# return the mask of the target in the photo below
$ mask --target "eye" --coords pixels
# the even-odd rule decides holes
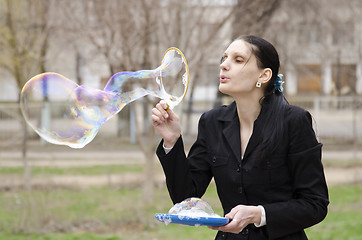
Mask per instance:
[[[236,63],[243,63],[244,62],[243,58],[239,57],[238,56],[235,60]]]
[[[220,60],[220,64],[221,64],[226,60],[226,56],[222,56]]]

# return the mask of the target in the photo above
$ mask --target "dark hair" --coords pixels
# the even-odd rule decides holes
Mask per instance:
[[[264,95],[260,102],[262,109],[263,119],[267,119],[263,127],[263,137],[261,145],[262,147],[260,153],[261,154],[260,159],[264,159],[264,157],[272,153],[277,147],[282,137],[284,130],[284,115],[285,109],[288,103],[282,93],[275,89],[274,82],[276,81],[280,65],[279,56],[274,46],[269,42],[259,37],[248,35],[250,36],[241,36],[235,40],[242,40],[250,44],[252,52],[257,60],[258,67],[262,69],[265,68],[270,68],[272,71],[272,77],[264,87]]]
[[[274,46],[269,42],[259,37],[250,35],[248,36],[240,36],[235,40],[243,40],[251,45],[251,50],[257,60],[258,67],[262,69],[266,68],[270,68],[272,71],[272,76],[269,82],[264,87],[264,97],[275,92],[275,94],[279,95],[283,94],[278,91],[275,91],[274,84],[278,74],[280,65],[279,56]]]

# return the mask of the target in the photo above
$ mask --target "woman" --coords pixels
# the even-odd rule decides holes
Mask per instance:
[[[186,158],[182,140],[179,119],[171,109],[167,111],[167,104],[162,100],[152,111],[152,124],[163,139],[157,149],[157,153],[165,173],[167,186],[172,200],[175,204],[189,197],[202,197],[212,178],[214,178],[221,203],[226,217],[232,220],[225,226],[211,228],[219,231],[215,239],[307,239],[304,229],[316,224],[324,219],[327,213],[328,193],[321,158],[321,145],[317,140],[312,127],[311,115],[305,110],[288,104],[283,95],[281,76],[278,76],[279,64],[278,54],[272,44],[261,38],[253,36],[244,36],[233,41],[226,50],[221,61],[219,90],[233,98],[234,102],[228,106],[222,106],[205,113],[200,118],[197,139]]]

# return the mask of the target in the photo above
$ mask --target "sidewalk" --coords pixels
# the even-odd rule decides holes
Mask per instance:
[[[28,151],[28,164],[33,167],[79,167],[124,164],[145,164],[145,159],[142,151],[133,149],[129,150],[97,151],[86,151],[69,149],[69,151]],[[87,176],[83,175],[79,176],[52,176],[44,178],[34,177],[32,181],[34,184],[43,185],[49,184],[71,186],[81,186],[83,187],[116,184],[119,186],[132,186],[141,184],[143,178],[141,173],[123,173],[125,174],[113,175]],[[342,168],[335,164],[325,164],[325,171],[327,182],[329,186],[356,183],[362,183],[362,167],[360,164],[353,167],[345,167],[346,164],[341,164]],[[349,151],[324,151],[323,154],[324,163],[331,161],[337,161],[353,163],[353,159],[357,159],[361,164],[362,154],[362,150],[355,153]],[[3,152],[0,152],[0,167],[22,167],[23,163],[20,152]],[[18,177],[4,176],[0,176],[0,186],[15,186],[22,185],[23,180]],[[164,184],[164,177],[162,171],[157,172],[155,177],[157,184]],[[157,166],[157,161],[155,156],[155,166]]]
[[[322,155],[322,159],[327,160],[332,160],[343,161],[348,160],[359,159],[360,162],[362,162],[362,149],[355,151],[339,151],[323,150]]]
[[[37,161],[44,160],[61,160],[72,161],[76,160],[99,161],[106,161],[115,162],[119,161],[124,162],[131,161],[144,162],[144,156],[141,150],[136,149],[126,150],[123,149],[119,150],[113,150],[109,151],[103,150],[87,150],[87,151],[72,149],[67,150],[69,151],[27,151],[27,159]],[[323,154],[322,152],[323,159],[330,160],[342,160],[340,161],[358,159],[362,160],[362,149],[354,152],[352,151],[337,151],[323,150]],[[22,156],[20,151],[2,151],[0,154],[0,165],[2,161],[14,160],[21,160]]]
[[[145,161],[142,151],[130,151],[126,150],[114,151],[80,151],[72,149],[68,151],[46,151],[42,152],[38,151],[37,152],[29,151],[27,154],[27,158],[32,166],[60,166],[58,167],[67,166],[83,166],[100,165],[123,164],[143,164]],[[0,166],[7,167],[11,167],[22,166],[22,156],[20,152],[0,152]]]

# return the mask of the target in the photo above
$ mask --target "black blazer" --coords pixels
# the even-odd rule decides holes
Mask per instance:
[[[217,108],[203,114],[200,119],[197,139],[186,157],[181,136],[169,154],[165,154],[161,142],[157,150],[157,154],[165,173],[168,190],[171,198],[174,203],[180,202],[189,197],[202,197],[213,177],[217,187],[217,191],[225,214],[238,205],[262,205],[266,212],[266,226],[257,229],[252,223],[239,234],[218,232],[216,239],[307,239],[303,230],[323,220],[327,214],[328,198],[328,192],[321,160],[321,150],[322,144],[318,143],[312,125],[311,115],[307,111],[288,104],[285,114],[285,131],[282,139],[276,150],[261,164],[257,161],[260,141],[262,134],[261,127],[267,119],[263,119],[263,109],[254,124],[253,132],[242,160],[241,155],[240,126],[235,102],[230,105]]]

